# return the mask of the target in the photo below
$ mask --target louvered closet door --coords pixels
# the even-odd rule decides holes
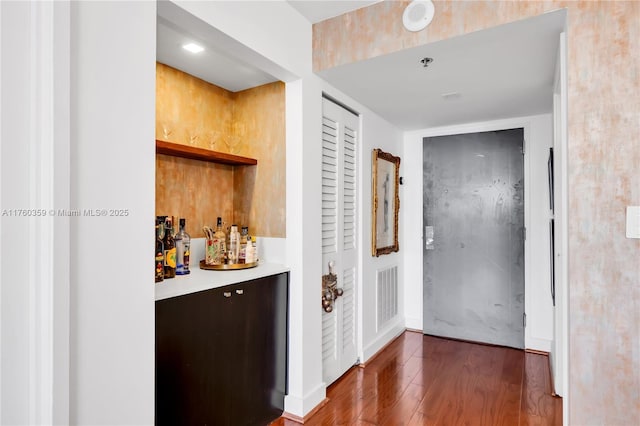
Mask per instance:
[[[329,313],[323,312],[323,378],[327,384],[332,383],[357,362],[356,344],[357,318],[356,312],[357,252],[357,164],[356,160],[359,120],[357,116],[327,99],[323,99],[322,164],[322,234],[323,274],[329,273],[328,266],[330,260],[334,262],[334,270],[338,278],[338,286],[344,290],[343,296],[336,299],[333,311]]]

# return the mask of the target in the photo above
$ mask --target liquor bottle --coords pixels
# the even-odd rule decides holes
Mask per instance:
[[[220,265],[224,263],[225,254],[226,250],[226,235],[223,229],[222,224],[222,218],[218,216],[216,230],[214,234],[212,245],[214,253],[213,258],[213,264]]]
[[[164,250],[165,255],[164,270],[164,278],[174,278],[176,274],[176,250],[174,237],[173,232],[173,217],[167,217],[165,221],[165,227]]]
[[[238,263],[239,241],[240,237],[237,225],[233,224],[231,228],[229,235],[229,239],[230,243],[229,245],[228,262],[230,264],[234,264]]]
[[[258,262],[258,252],[256,236],[252,236],[251,242],[252,246],[252,259],[253,263]]]
[[[163,225],[157,218],[155,228],[156,232],[155,251],[155,283],[162,282],[164,279],[164,245],[162,241],[163,236],[164,232],[163,229]]]
[[[182,261],[183,254],[182,239],[179,231],[174,234],[174,240],[176,252],[176,275],[182,275],[183,263],[183,259]]]
[[[245,249],[246,250],[245,255],[245,263],[254,263],[254,258],[252,249],[252,245],[251,238],[253,237],[248,236],[247,239],[247,243]]]
[[[175,235],[176,251],[177,256],[176,261],[176,275],[186,275],[190,273],[189,265],[190,255],[190,235],[185,230],[186,220],[183,218],[179,218],[179,232]]]
[[[238,264],[242,264],[246,263],[247,244],[249,236],[248,235],[248,227],[244,225],[241,229],[239,245],[238,258]]]

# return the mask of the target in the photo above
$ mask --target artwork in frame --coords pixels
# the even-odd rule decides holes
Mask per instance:
[[[399,251],[398,236],[399,188],[399,174],[400,158],[375,148],[372,155],[372,257]]]

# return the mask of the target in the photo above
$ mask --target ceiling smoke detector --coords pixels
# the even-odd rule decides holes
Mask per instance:
[[[433,58],[427,57],[425,57],[421,59],[420,62],[424,68],[426,68],[433,62]]]
[[[419,31],[427,27],[434,17],[434,6],[432,0],[413,0],[405,9],[403,13],[403,24],[406,29],[414,32]]]

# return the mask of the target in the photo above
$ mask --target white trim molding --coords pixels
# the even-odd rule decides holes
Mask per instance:
[[[3,357],[0,366],[0,381],[5,392],[0,394],[0,423],[65,424],[69,422],[69,234],[68,217],[58,218],[55,207],[69,209],[69,117],[70,107],[69,40],[69,1],[55,2],[3,2],[0,7],[2,53],[0,61],[3,85],[16,86],[2,93],[2,151],[6,156],[0,159],[4,169],[2,179],[11,185],[10,190],[0,193],[3,214],[1,227],[11,233],[2,236],[15,242],[7,252],[13,252],[14,259],[2,257],[2,296],[12,296],[12,300],[1,299],[3,330],[13,332],[0,334],[0,347]],[[17,45],[4,49],[10,40]],[[8,248],[8,241],[3,241],[4,250]],[[23,338],[17,337],[17,333],[25,333]],[[16,390],[14,395],[6,389]]]

